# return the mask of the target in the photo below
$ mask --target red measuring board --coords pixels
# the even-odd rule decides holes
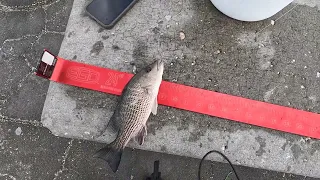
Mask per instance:
[[[313,113],[296,109],[248,99],[192,87],[166,81],[162,81],[158,96],[158,103],[167,106],[218,117],[240,122],[267,128],[314,138],[320,139],[320,114]],[[118,71],[63,59],[55,56],[56,60],[55,65],[50,66],[53,70],[52,75],[49,79],[56,82],[117,95],[120,95],[124,87],[133,75],[128,73]],[[37,75],[44,76],[38,70]],[[38,69],[41,69],[39,65]]]

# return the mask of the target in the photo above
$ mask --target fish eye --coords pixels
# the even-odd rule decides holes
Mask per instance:
[[[146,72],[150,72],[152,69],[149,65],[146,69]]]

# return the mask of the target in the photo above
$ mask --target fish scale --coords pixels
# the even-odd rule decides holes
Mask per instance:
[[[128,102],[129,103],[123,105],[123,107],[120,107],[120,118],[126,120],[125,122],[124,131],[122,131],[122,133],[118,135],[119,137],[119,141],[116,141],[116,145],[118,148],[122,148],[131,138],[130,137],[137,135],[135,134],[136,130],[140,130],[144,124],[143,123],[145,122],[137,121],[133,121],[133,119],[138,119],[147,120],[148,116],[149,116],[148,111],[148,107],[152,106],[151,105],[152,100],[150,96],[145,96],[145,94],[138,92],[143,92],[143,90],[141,89],[137,91],[134,91],[138,93],[132,93],[128,95],[128,97],[125,96],[123,100]]]

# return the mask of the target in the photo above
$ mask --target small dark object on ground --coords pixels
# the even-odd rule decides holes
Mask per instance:
[[[233,172],[235,175],[237,180],[241,180],[240,179],[233,165],[230,160],[229,160],[227,156],[220,152],[215,150],[212,150],[210,151],[204,155],[200,162],[198,170],[198,180],[201,180],[201,172],[202,164],[205,159],[209,154],[214,153],[221,155],[226,161],[227,159],[227,161],[231,167]],[[226,180],[228,176],[229,178],[230,173],[229,173],[226,178]]]
[[[161,172],[159,172],[159,160],[158,160],[154,162],[154,171],[151,175],[151,177],[147,177],[146,180],[162,180],[161,177]]]
[[[112,49],[117,50],[119,50],[121,48],[117,45],[112,45]]]

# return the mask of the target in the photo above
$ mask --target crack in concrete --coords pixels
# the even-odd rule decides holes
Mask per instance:
[[[37,38],[36,43],[40,44],[39,43],[39,41],[42,36],[48,34],[49,33],[63,35],[64,37],[65,33],[66,32],[61,32],[53,31],[49,30],[49,31],[45,29],[46,30],[42,30],[41,33],[37,34],[39,35],[35,35]]]
[[[25,120],[18,118],[12,118],[5,116],[1,114],[0,115],[0,123],[3,123],[8,122],[20,124],[29,125],[37,127],[43,127],[42,123],[36,120]]]
[[[3,5],[0,1],[0,9],[1,9],[5,12],[11,12],[28,11],[33,11],[39,9],[37,8],[42,8],[46,9],[50,6],[61,1],[62,0],[57,0],[52,2],[48,4],[47,4],[49,0],[44,0],[42,1],[38,1],[29,5],[13,6],[9,6]]]
[[[46,11],[48,7],[52,5],[60,2],[62,0],[55,0],[57,1],[53,1],[53,2],[48,4],[44,4],[43,7]]]
[[[4,5],[0,2],[0,10],[5,11],[3,12],[8,12],[12,9],[11,8]]]
[[[21,37],[13,39],[7,39],[3,42],[2,46],[2,48],[4,44],[8,42],[16,41],[20,41],[26,38],[31,37],[37,38],[36,43],[40,44],[39,43],[39,41],[42,36],[47,34],[48,33],[63,35],[65,34],[64,32],[60,32],[52,31],[43,30],[40,34],[36,34],[30,35],[32,34],[25,35]],[[24,60],[28,66],[33,72],[36,68],[32,66],[30,62],[29,62],[27,58],[24,58]],[[11,54],[9,55],[15,56],[17,55]],[[31,44],[33,48],[34,45],[35,44]],[[26,75],[27,76],[30,74]],[[1,47],[0,49],[2,49]]]
[[[27,76],[32,73],[33,73],[34,70],[35,72],[36,68],[32,66],[30,62],[29,62],[27,58],[24,58],[24,60],[29,68],[31,69],[31,72],[26,75]],[[32,46],[33,46],[33,45],[32,44]]]
[[[26,74],[26,76],[21,79],[18,84],[18,90],[21,90],[19,89],[23,86],[22,85],[29,76],[29,75],[33,74],[33,72],[29,72],[31,73]],[[33,68],[33,67],[32,66],[32,68]]]
[[[13,39],[6,39],[3,43],[1,49],[0,47],[0,51],[2,49],[4,44],[8,42],[19,41],[20,41],[27,38],[31,37],[34,38],[38,38],[39,40],[39,35],[35,35],[27,34],[29,35],[25,35],[21,37]],[[23,58],[27,65],[31,70],[32,71],[25,75],[25,77],[18,83],[18,87],[21,87],[21,85],[31,73],[33,73],[36,69],[35,67],[31,65],[31,64],[25,56],[23,55],[24,58]],[[9,53],[11,56],[16,57],[20,55],[17,55]],[[34,45],[32,42],[31,46],[33,47]]]
[[[28,35],[24,35],[18,38],[8,39],[7,39],[3,41],[3,46],[6,42],[19,41],[29,37],[35,37],[39,35],[40,34],[26,34]]]
[[[44,26],[44,31],[47,31],[48,15],[47,12],[48,7],[44,8],[43,7],[45,15],[44,20],[45,21]]]
[[[38,43],[39,45],[40,38],[44,35],[46,34],[46,30],[42,30],[40,34],[37,35],[37,38],[36,43]]]
[[[44,30],[44,34],[43,32],[39,34],[42,35],[48,33],[53,33],[63,35],[65,35],[65,32],[60,32],[49,30],[47,30],[47,24],[50,23],[48,19],[48,12],[47,14],[48,7],[56,3],[60,2],[60,0],[58,0],[50,4],[45,6],[46,7],[43,7],[45,15],[44,21],[45,19]]]
[[[75,139],[71,139],[68,143],[68,146],[66,148],[64,153],[62,157],[63,158],[62,161],[61,169],[57,171],[54,175],[55,177],[52,179],[55,180],[59,177],[60,173],[61,174],[65,171],[69,170],[69,169],[65,167],[66,159],[68,158],[69,152],[72,146],[72,144],[74,140]]]
[[[0,173],[0,177],[8,177],[12,180],[16,180],[16,178],[12,175],[8,174],[4,174]]]

